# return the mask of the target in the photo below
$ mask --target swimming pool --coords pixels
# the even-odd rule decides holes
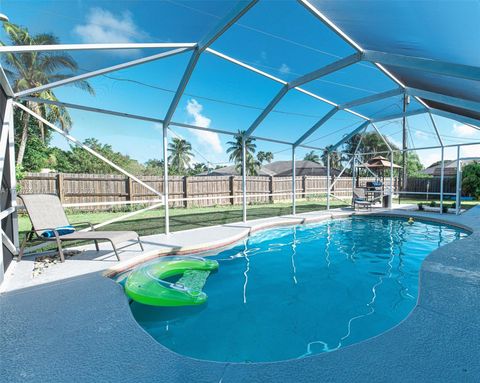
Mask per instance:
[[[208,302],[202,306],[176,308],[147,306],[136,303],[131,304],[132,313],[141,326],[159,342],[175,352],[199,359],[236,362],[265,362],[297,358],[338,349],[382,333],[402,321],[415,306],[418,292],[418,274],[422,260],[436,248],[469,235],[464,230],[441,224],[417,221],[410,225],[406,219],[375,217],[352,217],[303,226],[293,226],[264,230],[213,256],[220,264],[218,272],[210,275],[204,289],[208,296]]]

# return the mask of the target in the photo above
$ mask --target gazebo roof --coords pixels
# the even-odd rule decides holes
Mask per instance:
[[[359,165],[359,167],[373,168],[380,169],[390,169],[392,164],[391,163],[391,162],[384,157],[382,156],[376,156],[367,161],[366,163]],[[393,167],[396,168],[402,168],[402,167],[393,163]]]

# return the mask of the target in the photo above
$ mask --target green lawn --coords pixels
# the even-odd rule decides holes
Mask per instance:
[[[440,199],[431,199],[427,201],[427,200],[422,199],[406,198],[401,198],[399,201],[396,197],[394,200],[395,203],[406,204],[414,204],[423,203],[424,205],[428,205],[433,201],[435,201],[437,206],[440,206]],[[473,200],[475,201],[462,201],[461,204],[461,208],[464,209],[469,209],[480,204],[480,201]],[[449,207],[456,201],[449,200],[444,200],[444,205],[445,205]]]
[[[224,206],[201,208],[170,208],[170,231],[177,231],[242,221],[242,206]],[[102,227],[101,230],[133,230],[142,235],[164,233],[164,209],[158,209],[141,213],[128,219]],[[249,220],[268,217],[286,215],[291,213],[291,203],[276,203],[272,204],[252,205],[248,206],[247,214]],[[80,213],[67,211],[67,215],[71,223],[89,222],[97,224],[125,214],[125,212],[86,212]],[[326,209],[326,203],[321,200],[299,200],[297,204],[297,213]],[[30,229],[30,223],[27,215],[20,215],[19,220],[19,230],[23,239],[23,233]],[[336,200],[331,200],[331,208],[347,206]]]

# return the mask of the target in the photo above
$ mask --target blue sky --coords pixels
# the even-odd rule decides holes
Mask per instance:
[[[234,6],[234,1],[163,1],[37,1],[2,1],[0,11],[7,14],[12,22],[28,27],[31,33],[49,32],[55,34],[62,43],[151,42],[197,42]],[[275,2],[261,1],[211,47],[287,81],[353,53],[352,49],[294,1]],[[279,84],[206,52],[200,60],[174,116],[173,121],[231,131],[247,129],[280,88]],[[88,95],[73,87],[57,88],[55,92],[64,101],[160,118],[164,117],[190,56],[186,53],[89,80],[96,90],[96,96]],[[71,134],[81,139],[93,136],[142,162],[161,156],[161,128],[155,124],[72,110],[74,122]],[[275,109],[255,131],[255,135],[294,141],[331,109],[330,105],[293,90],[279,103]],[[395,84],[370,64],[361,63],[305,85],[305,89],[339,103],[395,88]],[[225,150],[231,137],[204,131],[173,128],[174,133],[191,141],[195,149],[195,160],[215,164],[226,163],[228,159]],[[130,51],[72,52],[82,71],[93,70],[158,53],[160,50],[134,50]],[[345,112],[340,112],[307,140],[313,145],[322,147],[336,142],[363,121]],[[480,133],[462,124],[438,117],[436,121],[446,144],[480,140]],[[432,125],[427,115],[408,118],[411,145],[418,148],[437,144]],[[386,116],[401,111],[401,98],[396,97],[358,108],[358,112],[368,116]],[[401,142],[401,121],[389,121],[377,125],[396,145]],[[275,153],[275,159],[290,159],[289,146],[257,141],[258,150],[269,150]],[[417,152],[426,166],[440,158],[440,150]],[[478,152],[478,147],[464,148],[464,156],[471,156]],[[67,146],[63,138],[54,138],[54,144],[63,147]],[[455,158],[455,149],[447,149],[446,158]],[[306,150],[298,150],[298,158],[303,157]],[[419,108],[413,100],[409,108]]]

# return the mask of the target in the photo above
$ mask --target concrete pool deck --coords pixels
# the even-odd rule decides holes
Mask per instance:
[[[15,265],[3,287],[7,291],[0,295],[0,380],[8,382],[307,382],[342,382],[346,381],[385,382],[433,382],[476,382],[480,380],[480,305],[480,205],[459,216],[398,210],[380,211],[365,214],[407,215],[459,225],[472,231],[470,236],[437,249],[426,258],[420,271],[418,304],[410,315],[396,327],[378,336],[333,352],[315,355],[304,359],[270,363],[220,363],[195,360],[174,353],[155,341],[134,320],[121,286],[102,275],[106,269],[118,271],[162,251],[191,252],[203,246],[212,247],[226,245],[244,237],[253,230],[280,224],[294,224],[350,215],[351,212],[337,211],[309,213],[206,228],[174,233],[167,237],[161,235],[145,237],[146,252],[142,254],[134,246],[120,255],[126,262],[116,263],[105,249],[100,256],[85,248],[83,253],[48,269],[40,276],[31,279],[33,260],[26,260]]]

